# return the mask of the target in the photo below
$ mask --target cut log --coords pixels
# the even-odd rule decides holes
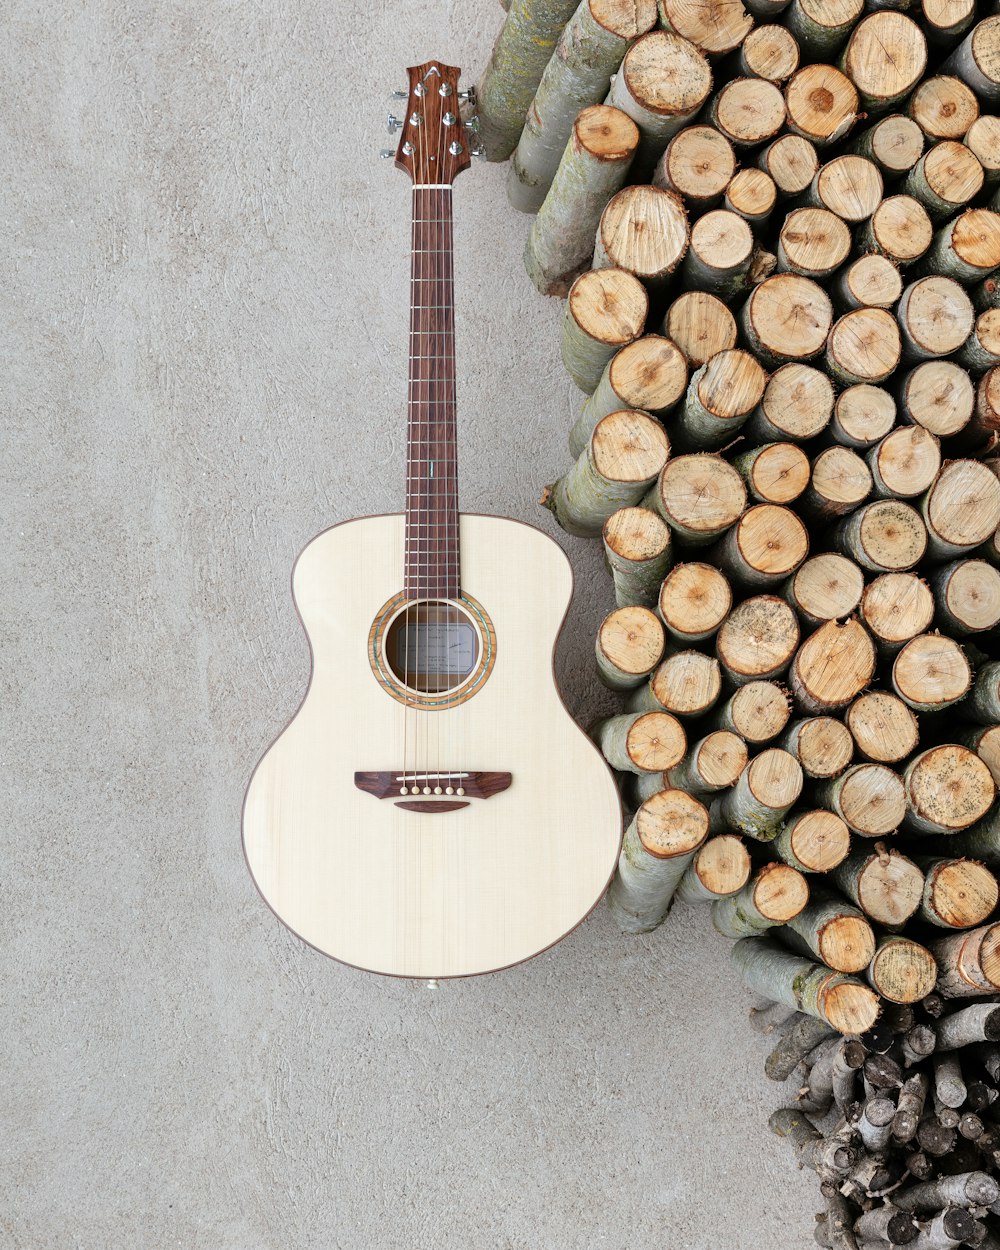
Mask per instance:
[[[896,1110],[895,1105],[890,1098],[879,1096],[871,1096],[864,1101],[856,1127],[858,1134],[863,1146],[870,1156],[879,1156],[885,1153],[891,1138],[891,1128]],[[865,1186],[866,1192],[869,1187]]]
[[[830,426],[830,437],[842,445],[860,450],[873,446],[893,428],[896,416],[896,404],[891,394],[883,388],[867,384],[857,384],[842,391],[837,397]]]
[[[836,542],[844,553],[858,562],[862,567],[874,572],[905,571],[913,567],[923,558],[928,546],[927,531],[919,513],[910,505],[894,500],[880,500],[863,506],[839,524],[836,533]]]
[[[479,136],[489,161],[503,161],[509,157],[517,144],[528,109],[560,35],[577,6],[578,0],[510,0],[510,6],[484,72],[476,88],[476,107],[479,120]]]
[[[846,1143],[835,1138],[824,1138],[813,1126],[801,1111],[785,1107],[773,1113],[769,1120],[769,1126],[776,1135],[790,1139],[794,1144],[801,1166],[805,1165],[813,1168],[825,1186],[835,1187],[856,1161],[856,1152]],[[835,1242],[831,1239],[824,1244],[839,1246],[846,1250],[849,1243],[842,1240]],[[858,1250],[856,1242],[849,1250]]]
[[[662,518],[649,509],[630,507],[617,510],[604,524],[603,537],[606,560],[614,580],[617,606],[622,607],[637,604],[649,607],[656,604],[660,586],[671,560],[670,530]]]
[[[951,834],[970,827],[985,816],[996,796],[996,786],[988,767],[970,748],[956,744],[944,744],[926,749],[911,760],[904,772],[908,810],[906,824],[913,831],[924,834]]]
[[[751,760],[733,788],[711,805],[710,816],[713,832],[738,831],[761,842],[770,841],[777,835],[784,817],[795,803],[802,791],[803,777],[801,768],[794,756],[779,748],[767,748]]]
[[[920,908],[925,876],[916,864],[896,850],[888,850],[878,843],[874,850],[858,849],[833,871],[833,878],[847,897],[860,907],[862,911],[878,924],[892,928],[901,927]]]
[[[927,583],[913,573],[888,573],[876,578],[866,587],[861,599],[861,617],[883,654],[894,654],[902,645],[930,628],[934,612],[933,596]]]
[[[892,668],[892,685],[897,694],[916,712],[933,712],[940,711],[960,701],[968,692],[973,681],[969,664],[960,646],[950,638],[932,633],[918,636],[905,644],[894,661]]]
[[[702,545],[711,542],[732,525],[742,513],[746,504],[746,491],[738,472],[719,456],[703,453],[677,457],[668,461],[645,502],[646,506],[655,508],[679,538],[689,545]]]
[[[723,731],[714,731],[694,744],[683,761],[670,770],[669,779],[672,786],[697,794],[710,794],[728,788],[735,784],[748,762],[747,745],[734,733]]]
[[[818,63],[802,67],[789,80],[785,92],[788,129],[821,147],[837,142],[844,138],[855,122],[859,111],[859,97],[854,84],[834,66]]]
[[[783,26],[775,24],[758,26],[747,33],[739,49],[738,69],[741,74],[752,77],[757,77],[779,84],[787,80],[798,68],[800,60],[800,49],[793,34]]]
[[[880,254],[902,267],[912,264],[928,251],[933,239],[933,226],[927,210],[919,200],[909,195],[895,195],[884,199],[858,231],[857,244],[859,251]]]
[[[681,199],[673,193],[651,186],[638,185],[625,187],[614,195],[602,212],[596,235],[593,263],[596,270],[612,267],[624,269],[648,284],[662,283],[681,262],[688,244],[687,218]]]
[[[662,923],[670,907],[674,892],[694,854],[708,835],[708,821],[706,809],[695,797],[678,790],[666,790],[653,795],[642,804],[626,831],[617,871],[608,895],[611,911],[623,931],[634,933],[650,931]]]
[[[837,813],[856,834],[868,838],[885,837],[897,831],[906,814],[906,799],[902,780],[894,771],[882,764],[869,762],[853,765],[837,778],[823,782],[815,790],[816,800]]]
[[[863,1033],[875,1023],[879,1009],[877,996],[871,989],[852,977],[835,972],[808,959],[786,952],[766,938],[746,937],[737,942],[732,949],[732,958],[748,988],[768,998],[824,1020],[838,1031],[847,1034]]]
[[[809,202],[832,212],[846,222],[857,224],[870,218],[883,199],[883,180],[878,167],[872,160],[857,154],[843,154],[825,163],[816,174],[806,197]]]
[[[833,320],[832,304],[828,295],[811,279],[790,273],[774,275],[756,286],[741,311],[741,324],[749,345],[766,364],[777,364],[785,360],[804,361],[822,352]]]
[[[692,291],[680,295],[670,306],[663,322],[663,332],[680,350],[692,367],[696,368],[704,364],[719,352],[735,347],[737,339],[736,319],[723,302],[709,293]]]
[[[1000,364],[1000,308],[987,310],[978,315],[971,335],[956,354],[955,361],[975,374],[982,374]]]
[[[830,521],[854,511],[872,493],[872,474],[865,462],[855,451],[843,446],[835,445],[826,449],[813,459],[810,483],[802,499],[801,509],[813,520]]]
[[[626,112],[638,124],[642,137],[635,163],[635,173],[639,176],[648,175],[671,136],[696,114],[708,98],[711,90],[711,72],[705,56],[688,40],[665,30],[655,30],[641,37],[629,49],[613,82],[606,102]]]
[[[825,899],[812,902],[790,921],[780,936],[794,936],[800,940],[793,943],[794,947],[815,956],[828,967],[840,972],[859,972],[867,969],[875,955],[876,941],[873,929],[860,911],[837,899]]]
[[[606,96],[611,77],[618,68],[630,42],[655,26],[656,14],[654,0],[583,0],[564,28],[533,96],[510,166],[507,183],[508,197],[515,210],[535,213],[544,201],[582,110],[599,103]],[[602,123],[619,131],[609,145],[610,134],[605,135],[595,154],[598,161],[606,159],[601,150],[609,147],[620,162],[624,142],[632,159],[639,139],[634,123],[624,128],[618,118]],[[591,129],[594,123],[589,118],[584,128]]]
[[[900,387],[900,407],[903,416],[939,437],[948,437],[964,429],[972,418],[976,398],[974,386],[966,371],[953,362],[935,360],[919,365],[905,376]]]
[[[994,435],[1000,428],[1000,368],[994,367],[980,378],[974,389],[972,382],[967,379],[971,400],[969,407],[971,420],[969,432],[975,437],[978,432],[985,441],[992,442]]]
[[[688,286],[726,297],[731,296],[745,288],[756,245],[748,223],[735,213],[723,209],[710,211],[696,221],[691,232],[690,245],[683,264],[683,279]]]
[[[930,577],[937,606],[938,624],[949,633],[963,635],[994,629],[1000,622],[1000,570],[983,560],[960,560],[938,567]]]
[[[721,691],[721,674],[718,661],[697,651],[689,650],[675,653],[660,664],[653,674],[648,683],[638,688],[629,701],[629,710],[666,710],[680,716],[696,716],[705,714],[716,702]]]
[[[789,212],[780,230],[777,249],[778,271],[793,273],[815,278],[828,276],[846,260],[851,246],[850,230],[842,219],[826,208],[804,207]]]
[[[662,426],[644,413],[626,410],[608,415],[598,423],[585,450],[566,474],[546,491],[542,501],[554,514],[559,524],[569,533],[593,537],[601,534],[605,522],[620,508],[638,503],[662,470],[669,454],[669,444]]]
[[[1000,1040],[1000,1008],[994,1004],[976,1004],[960,1010],[938,1021],[936,1026],[937,1042],[936,1049],[940,1051],[956,1050],[983,1041],[995,1042]]]
[[[842,722],[827,716],[817,716],[796,721],[778,743],[798,760],[806,776],[815,779],[822,779],[834,777],[842,773],[851,761],[853,750],[852,738]]]
[[[992,661],[981,666],[976,676],[975,684],[963,711],[969,718],[985,725],[992,725],[1000,721],[1000,661]]]
[[[957,350],[966,340],[973,328],[975,316],[970,299],[959,283],[950,278],[934,275],[919,279],[906,287],[901,298],[897,315],[907,357],[916,361],[943,357]]]
[[[730,80],[717,92],[707,111],[707,119],[737,148],[755,147],[772,139],[781,131],[785,121],[785,102],[780,87],[760,78],[749,77]]]
[[[834,813],[822,808],[790,813],[773,842],[773,849],[784,862],[804,873],[828,873],[844,861],[850,851],[850,833],[845,822]]]
[[[599,676],[605,685],[614,690],[627,690],[637,687],[659,665],[664,649],[664,633],[662,624],[652,611],[639,605],[615,609],[602,622],[596,638],[596,656]]]
[[[831,552],[808,559],[785,585],[784,594],[806,624],[816,627],[826,621],[848,617],[858,606],[864,587],[864,577],[857,565],[843,556]]]
[[[732,591],[725,576],[711,565],[699,562],[677,564],[664,579],[659,590],[658,603],[659,613],[666,629],[675,639],[686,644],[704,641],[714,636],[732,608]]]
[[[950,216],[979,194],[984,182],[983,168],[975,155],[962,144],[951,140],[943,140],[932,146],[914,165],[904,183],[903,191],[921,201],[932,219],[942,220]]]
[[[892,314],[883,308],[863,307],[847,312],[837,320],[830,331],[825,358],[827,367],[834,380],[848,386],[857,383],[878,383],[884,381],[898,366],[901,355],[900,328]]]
[[[642,335],[648,310],[649,299],[645,289],[635,276],[622,270],[605,269],[585,272],[572,283],[567,300],[562,333],[562,361],[573,380],[587,395],[594,391],[608,362],[620,348]]]
[[[736,582],[744,586],[760,588],[773,586],[783,581],[801,565],[808,553],[809,539],[805,526],[791,509],[775,504],[757,504],[747,510],[713,551],[713,560]]]
[[[799,641],[799,629],[794,612],[788,604],[775,596],[759,595],[745,600],[735,608],[720,628],[716,641],[716,653],[731,682],[738,686],[756,680],[767,680],[779,677],[790,664]]]
[[[603,720],[595,729],[594,736],[609,764],[616,769],[637,773],[661,773],[676,766],[683,758],[687,748],[687,739],[683,727],[675,717],[665,711],[619,715]]]
[[[920,1213],[940,1211],[943,1207],[990,1207],[1000,1196],[1000,1186],[995,1179],[984,1172],[968,1172],[955,1175],[945,1175],[924,1184],[913,1186],[893,1194],[894,1203],[902,1211]]]
[[[740,0],[715,0],[709,5],[693,4],[688,0],[658,0],[660,23],[662,27],[684,37],[707,54],[722,55],[740,46],[753,25],[753,19],[745,10]]]
[[[771,1004],[771,1008],[782,1009],[791,1022],[765,1062],[765,1075],[772,1081],[784,1081],[820,1045],[834,1036],[834,1031],[822,1021],[798,1012],[789,1012],[780,1004]],[[841,1168],[853,1166],[850,1148],[844,1153],[843,1144],[839,1139],[832,1163]],[[774,1131],[782,1135],[782,1130],[775,1127]]]
[[[712,907],[712,922],[719,933],[730,938],[739,938],[759,935],[776,926],[785,924],[796,916],[808,903],[809,890],[805,875],[784,863],[764,863],[755,873],[747,885],[736,894],[714,903]]]
[[[1000,787],[1000,724],[992,724],[983,726],[971,726],[960,729],[956,735],[956,740],[972,749],[986,763],[996,784]]]
[[[879,1245],[883,1243],[890,1243],[895,1246],[907,1245],[916,1239],[918,1232],[910,1217],[899,1212],[889,1204],[866,1211],[854,1222],[854,1234],[860,1243]],[[899,1141],[895,1119],[893,1125],[893,1136]]]
[[[800,496],[809,483],[810,473],[809,459],[799,446],[789,442],[771,442],[756,447],[734,458],[732,462],[744,479],[750,496],[761,503],[788,504]]]
[[[889,764],[898,763],[909,756],[917,747],[919,738],[918,721],[911,709],[898,697],[885,691],[874,691],[862,695],[851,704],[845,715],[845,722],[859,753],[865,758],[877,763]]]
[[[951,46],[969,26],[975,18],[976,9],[975,0],[922,0],[921,7],[927,35],[930,42],[934,44]]]
[[[732,895],[741,890],[749,878],[751,867],[750,855],[740,838],[730,835],[718,835],[708,839],[695,855],[677,889],[676,897],[686,902],[706,902]]]
[[[881,119],[858,135],[849,145],[852,151],[874,161],[888,177],[898,177],[908,172],[919,158],[923,150],[924,136],[916,122],[902,114],[892,114]]]
[[[895,935],[881,938],[867,972],[868,982],[879,992],[880,996],[894,1003],[907,1004],[918,1002],[934,989],[937,970],[935,959],[926,947],[906,937]]]
[[[842,624],[836,621],[826,622],[810,635],[796,653],[790,672],[790,683],[797,703],[805,712],[816,715],[827,714],[852,702],[870,682],[874,674],[876,659],[875,648],[863,626],[857,620],[851,619]]]
[[[716,708],[709,721],[713,728],[724,729],[734,732],[750,745],[757,745],[770,741],[784,730],[790,715],[790,706],[787,692],[776,683],[759,681],[742,686],[727,700]]]
[[[819,158],[814,144],[800,135],[784,134],[765,147],[758,157],[758,165],[774,182],[777,192],[784,196],[798,195],[810,185],[819,168]],[[768,30],[782,30],[782,27],[760,27],[755,34]]]
[[[933,485],[921,501],[921,508],[928,534],[928,554],[939,561],[970,553],[974,548],[988,539],[1000,524],[1000,480],[984,465],[974,460],[963,459],[947,462]]]
[[[901,427],[891,432],[876,446],[870,450],[866,459],[872,475],[875,495],[884,498],[912,498],[925,492],[936,478],[941,464],[940,445],[936,437],[919,425]]]
[[[806,441],[819,435],[829,423],[834,406],[834,389],[828,377],[817,369],[804,364],[788,363],[778,368],[768,380],[760,405],[742,432],[754,443],[787,440],[798,442]]]
[[[973,92],[958,78],[946,75],[938,75],[926,79],[914,90],[908,104],[908,112],[931,142],[944,139],[961,140],[979,116],[979,104]]]
[[[652,180],[654,185],[682,196],[690,209],[699,209],[715,203],[725,190],[736,170],[736,160],[733,148],[729,141],[713,127],[705,125],[686,126],[674,135],[656,166]]]
[[[1000,992],[1000,924],[993,923],[949,936],[931,944],[931,950],[938,964],[937,992],[949,998],[991,995]]]
[[[1000,178],[1000,117],[993,115],[984,115],[978,117],[972,124],[964,137],[964,143],[977,158],[983,167],[985,183],[993,187]]]
[[[654,334],[646,334],[620,349],[606,366],[595,391],[584,404],[579,418],[569,434],[570,453],[576,458],[584,450],[598,422],[610,413],[624,409],[634,409],[661,416],[675,406],[684,394],[687,383],[687,367],[683,354],[670,340]]]
[[[896,265],[887,258],[876,253],[867,253],[844,266],[836,276],[833,287],[835,302],[840,308],[848,310],[865,307],[891,308],[899,300],[903,287],[902,278]]]
[[[968,929],[982,924],[996,907],[1000,892],[996,878],[983,864],[967,859],[924,860],[925,882],[921,911],[922,918],[929,923],[942,928]]]
[[[737,172],[728,185],[724,197],[724,207],[745,219],[751,226],[760,227],[766,222],[777,200],[777,189],[770,175],[758,168],[747,167]],[[767,267],[762,256],[758,261],[766,276]]]
[[[995,101],[1000,100],[1000,17],[992,16],[985,18],[976,25],[942,66],[942,72],[958,75],[982,100]]]
[[[590,266],[597,227],[606,204],[623,185],[640,139],[635,122],[619,111],[601,104],[583,110],[572,124],[570,137],[544,196],[537,206],[538,216],[532,224],[524,250],[525,269],[538,290],[545,295],[565,295],[575,278]]]
[[[784,20],[809,60],[822,61],[829,60],[844,43],[863,12],[864,7],[863,0],[792,0],[784,15]]]
[[[841,67],[857,90],[862,106],[870,113],[883,112],[906,97],[922,77],[927,63],[927,49],[926,40],[919,26],[905,14],[885,9],[868,15],[853,30],[841,60]]]

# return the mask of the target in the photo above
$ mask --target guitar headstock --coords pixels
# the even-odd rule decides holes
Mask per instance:
[[[405,118],[388,115],[389,132],[400,131],[399,143],[395,155],[395,165],[409,173],[414,185],[451,185],[457,175],[471,164],[470,156],[479,154],[475,131],[475,119],[463,120],[460,105],[474,101],[474,90],[458,92],[459,69],[434,60],[408,69],[409,91],[396,93],[397,98],[407,97]]]

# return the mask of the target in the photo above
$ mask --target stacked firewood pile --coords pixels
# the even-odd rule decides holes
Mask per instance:
[[[626,704],[594,730],[632,814],[609,903],[624,931],[654,930],[676,899],[707,902],[746,985],[791,1014],[768,1070],[781,1077],[804,1071],[798,1103],[772,1120],[819,1176],[829,1206],[816,1231],[821,1244],[842,1247],[1000,1245],[1000,924],[992,923],[1000,894],[1000,650],[1000,19],[963,0],[732,0],[514,0],[477,93],[483,140],[490,159],[511,159],[507,187],[513,207],[533,214],[524,265],[539,291],[565,297],[562,360],[585,398],[568,440],[574,463],[543,497],[563,528],[602,541],[617,600],[595,639],[598,673]]]

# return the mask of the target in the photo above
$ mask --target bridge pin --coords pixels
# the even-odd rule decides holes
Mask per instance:
[[[404,786],[400,787],[399,791],[400,795],[405,795],[409,792],[407,788],[404,784]]]
[[[454,794],[454,789],[450,786],[445,787],[445,793],[449,795]]]
[[[427,795],[431,794],[431,787],[427,786],[423,787],[423,792],[426,796]]]
[[[457,795],[462,796],[466,793],[463,787],[459,787],[455,790]]]
[[[438,795],[442,794],[442,787],[439,785],[434,788],[434,793]]]
[[[419,787],[415,785],[411,787],[410,792],[411,794],[416,795],[420,793]]]

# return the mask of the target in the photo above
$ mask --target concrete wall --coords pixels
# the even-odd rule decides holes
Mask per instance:
[[[503,14],[494,0],[373,4],[355,0],[12,3],[5,6],[0,99],[0,331],[3,405],[5,826],[2,989],[5,1021],[0,1083],[3,1243],[19,1250],[350,1250],[419,1248],[787,1250],[809,1244],[816,1190],[765,1127],[780,1092],[760,1076],[765,1044],[747,1032],[746,1001],[704,912],[680,907],[661,931],[641,940],[620,937],[603,910],[555,950],[512,972],[432,991],[353,973],[298,945],[258,900],[241,859],[238,811],[254,760],[297,704],[307,677],[307,651],[287,592],[291,560],[314,532],[336,519],[401,506],[407,304],[408,181],[379,159],[387,90],[404,84],[402,67],[433,55],[479,69]],[[565,434],[580,398],[558,365],[559,304],[538,298],[519,269],[526,222],[506,209],[502,169],[477,165],[456,191],[463,505],[552,524],[535,503],[542,483],[565,467]],[[588,719],[604,705],[591,674],[592,633],[612,596],[594,545],[570,541],[579,593],[558,666],[574,711]]]

